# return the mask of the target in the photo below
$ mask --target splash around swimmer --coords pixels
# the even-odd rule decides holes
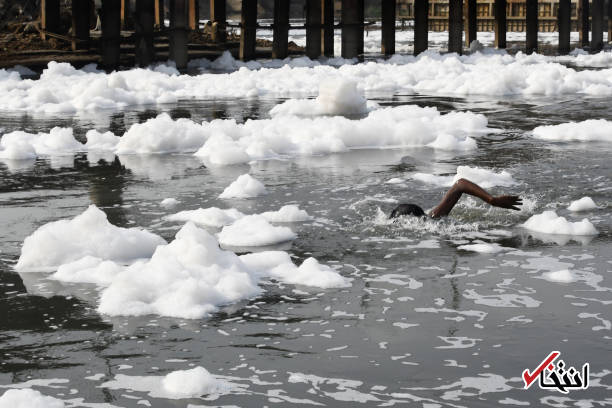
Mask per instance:
[[[466,179],[460,178],[448,191],[437,206],[427,215],[420,206],[413,204],[399,204],[391,213],[389,218],[395,218],[407,215],[420,217],[427,216],[434,218],[438,218],[446,216],[450,213],[461,197],[465,193],[476,197],[495,207],[510,209],[515,210],[520,210],[519,206],[523,204],[520,197],[515,195],[507,195],[493,196],[476,184]]]

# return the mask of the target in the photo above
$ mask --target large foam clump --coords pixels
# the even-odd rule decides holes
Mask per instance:
[[[27,389],[8,389],[0,398],[0,408],[63,408],[67,405],[62,401],[53,397],[43,395],[38,391],[25,388]]]
[[[39,271],[54,271],[61,265],[75,261],[87,256],[119,262],[130,262],[137,259],[150,257],[158,246],[166,243],[161,237],[140,228],[125,228],[117,227],[109,223],[105,213],[98,209],[95,205],[91,205],[85,212],[69,220],[60,220],[43,225],[24,240],[20,257],[15,267],[18,272]]]
[[[527,229],[537,232],[548,234],[569,235],[584,235],[589,236],[598,234],[597,230],[590,221],[586,218],[578,222],[569,222],[566,218],[558,216],[555,211],[545,211],[542,213],[531,216],[522,226]]]
[[[498,172],[484,168],[465,166],[458,166],[456,174],[447,176],[441,176],[425,173],[416,173],[412,175],[413,179],[426,183],[440,186],[449,187],[462,178],[469,180],[479,185],[484,188],[490,188],[496,186],[511,186],[517,184],[510,173],[505,170]]]
[[[232,224],[224,227],[218,235],[219,243],[226,246],[241,247],[248,247],[267,246],[282,243],[296,239],[297,235],[288,227],[273,226],[262,215],[250,215],[241,218]]]
[[[16,131],[3,135],[0,140],[0,158],[4,159],[17,160],[31,159],[43,155],[70,155],[87,149],[74,138],[72,128],[66,128],[54,127],[47,133],[43,133],[33,134],[21,131]]]
[[[570,141],[589,142],[593,141],[602,142],[612,142],[612,121],[608,121],[603,119],[591,119],[580,122],[570,122],[557,125],[537,126],[532,132],[534,137],[541,139],[552,141]]]
[[[117,276],[102,293],[98,310],[102,313],[113,315],[138,315],[157,314],[167,316],[187,318],[202,318],[217,310],[217,306],[230,303],[259,294],[261,290],[253,279],[249,270],[233,252],[221,250],[215,238],[204,230],[197,228],[193,223],[187,223],[176,235],[175,240],[167,245],[158,247],[150,260],[133,263]]]
[[[304,210],[299,209],[298,205],[286,205],[275,211],[271,211],[265,212],[260,215],[270,222],[282,223],[297,222],[308,221],[313,218]]]
[[[50,62],[38,80],[24,80],[16,72],[0,74],[0,109],[53,113],[119,109],[136,105],[173,103],[181,99],[200,98],[240,98],[256,96],[287,97],[315,96],[322,82],[343,80],[358,82],[365,91],[410,92],[450,95],[541,95],[545,96],[585,94],[596,95],[612,95],[612,70],[608,68],[597,71],[573,69],[555,61],[555,58],[538,55],[486,53],[478,52],[469,56],[443,55],[432,51],[416,57],[397,55],[390,59],[357,64],[352,61],[343,61],[339,68],[304,59],[270,62],[267,66],[283,67],[279,69],[262,69],[263,63],[253,61],[246,64],[235,61],[227,52],[215,62],[206,61],[206,67],[238,70],[222,75],[205,72],[199,75],[177,75],[176,69],[133,69],[111,73],[77,70],[65,63]],[[572,63],[582,57],[568,56],[564,62]]]
[[[594,209],[597,209],[598,207],[595,203],[590,197],[586,196],[587,197],[582,197],[581,199],[571,202],[570,206],[568,208],[569,211],[575,212],[586,211]]]
[[[267,194],[267,191],[264,185],[259,181],[248,174],[244,174],[240,176],[226,188],[224,190],[219,197],[223,199],[238,198],[242,199],[247,198],[253,198],[262,195]]]
[[[291,115],[306,116],[329,115],[360,115],[365,114],[369,111],[368,102],[365,97],[363,91],[358,89],[356,81],[340,79],[334,81],[330,80],[322,82],[319,87],[319,92],[316,99],[291,99],[274,107],[270,112],[270,116]],[[372,108],[375,106],[370,102]]]

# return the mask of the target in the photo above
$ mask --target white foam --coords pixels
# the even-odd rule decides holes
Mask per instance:
[[[101,133],[94,129],[91,129],[86,134],[86,142],[85,146],[88,151],[102,150],[103,151],[114,151],[116,147],[120,140],[120,138],[113,133],[109,131]]]
[[[308,99],[292,99],[276,106],[269,112],[271,116],[289,115],[306,116],[331,115],[361,115],[366,113],[377,105],[370,104],[370,108],[362,90],[358,89],[356,81],[341,79],[323,81],[319,86],[318,96],[314,100]]]
[[[534,129],[532,133],[536,138],[553,141],[574,141],[587,142],[591,141],[612,142],[612,121],[608,121],[603,119],[590,119],[580,122],[572,122],[555,125],[539,126]]]
[[[0,141],[0,158],[5,159],[19,160],[35,158],[42,155],[54,156],[63,155],[73,155],[75,152],[84,151],[85,147],[75,139],[71,128],[66,128],[54,127],[47,133],[43,133],[33,134],[21,131],[16,131],[3,135]]]
[[[577,280],[576,276],[569,270],[565,269],[566,270],[561,270],[557,271],[544,273],[542,276],[544,279],[555,282],[569,283],[573,282]]]
[[[298,237],[289,227],[275,226],[271,225],[262,215],[250,215],[239,219],[232,224],[224,227],[218,235],[219,243],[225,246],[236,247],[247,247],[268,246],[293,240]]]
[[[248,174],[244,174],[240,176],[233,182],[220,194],[219,198],[225,199],[236,198],[253,198],[258,196],[267,194],[267,191],[264,185],[259,181]]]
[[[18,272],[41,271],[52,271],[57,269],[60,265],[76,261],[88,255],[102,259],[120,262],[130,262],[139,258],[149,258],[157,246],[166,243],[161,237],[140,228],[122,228],[111,225],[108,221],[105,213],[98,209],[95,205],[91,205],[86,211],[70,220],[60,220],[43,225],[25,239],[21,251],[21,255],[15,267]]]
[[[176,239],[169,244],[158,247],[150,260],[138,262],[128,267],[113,280],[109,287],[102,292],[98,311],[110,315],[136,315],[157,314],[167,316],[187,318],[199,318],[207,316],[216,310],[218,305],[228,304],[260,293],[262,289],[258,288],[249,271],[234,253],[220,249],[215,238],[204,230],[197,228],[193,223],[187,223],[176,235]]]
[[[462,178],[469,180],[479,185],[484,188],[490,188],[496,186],[511,186],[517,184],[510,173],[505,170],[498,172],[484,168],[465,166],[457,166],[456,175],[452,176],[441,176],[425,173],[416,173],[412,175],[412,178],[426,183],[440,186],[449,187]]]
[[[176,221],[185,222],[190,221],[202,226],[219,228],[233,223],[244,216],[241,212],[235,209],[220,209],[216,207],[211,207],[204,209],[200,208],[196,210],[181,211],[181,212],[167,216],[166,219],[170,221]]]
[[[344,80],[357,82],[366,91],[405,92],[452,95],[573,95],[577,94],[612,95],[612,71],[608,68],[597,71],[573,69],[561,64],[553,57],[534,55],[479,52],[470,55],[442,54],[430,50],[416,57],[396,54],[390,59],[351,65],[346,65],[347,61],[340,61],[343,65],[338,68],[304,58],[262,63],[254,61],[244,64],[236,61],[227,53],[214,62],[207,61],[201,65],[208,68],[239,69],[224,75],[205,73],[198,75],[176,75],[175,69],[134,69],[107,74],[100,71],[77,70],[65,63],[50,62],[38,80],[23,80],[18,73],[7,73],[4,69],[0,79],[0,109],[53,113],[88,111],[103,109],[122,109],[128,106],[152,104],[173,103],[180,99],[267,96],[282,97],[315,95],[322,82]],[[566,56],[564,62],[582,61],[583,56]],[[262,69],[263,65],[281,67],[277,69]]]
[[[511,250],[512,248],[503,247],[497,243],[478,243],[474,244],[470,244],[458,246],[457,249],[459,249],[467,251],[471,251],[480,253],[493,254],[505,251]]]
[[[271,211],[265,212],[260,215],[270,222],[282,223],[297,222],[309,221],[313,218],[304,210],[299,209],[298,205],[286,205],[275,211]]]
[[[171,197],[163,199],[160,203],[160,206],[166,209],[169,209],[173,208],[181,202],[176,199]]]
[[[568,208],[569,211],[575,212],[586,211],[598,208],[598,207],[595,203],[590,197],[586,196],[578,200],[574,201],[573,200]]]
[[[195,398],[207,395],[220,395],[230,393],[236,386],[236,385],[209,373],[205,368],[199,366],[192,369],[174,371],[164,376],[131,376],[120,374],[116,375],[113,380],[101,384],[100,387],[113,390],[124,389],[139,392],[146,392],[150,396],[154,398],[179,399],[188,398]]]
[[[0,408],[64,408],[65,406],[63,401],[52,397],[43,395],[38,391],[30,389],[9,389],[0,398]]]
[[[261,276],[269,276],[285,283],[319,287],[323,288],[346,287],[350,286],[350,279],[344,277],[326,265],[321,265],[315,258],[308,258],[299,267],[295,266],[286,252],[280,251],[267,251],[263,252],[241,255],[240,259],[251,269]]]
[[[521,224],[521,226],[527,229],[542,233],[564,235],[597,235],[598,233],[596,229],[586,217],[581,222],[569,222],[566,218],[558,216],[555,211],[545,211],[542,213],[531,216],[525,223]]]
[[[219,133],[214,133],[194,155],[201,157],[207,165],[233,165],[247,163],[252,160],[243,147],[236,141],[227,135]]]
[[[109,285],[123,269],[123,267],[112,261],[102,259],[88,255],[76,261],[60,265],[57,271],[49,278],[65,282],[90,283],[105,286]]]
[[[231,384],[227,383],[226,381],[220,380],[211,375],[205,368],[199,366],[189,370],[180,370],[169,373],[162,380],[162,387],[169,397],[174,398],[182,398],[197,397],[206,394],[221,394],[225,393],[231,388]]]

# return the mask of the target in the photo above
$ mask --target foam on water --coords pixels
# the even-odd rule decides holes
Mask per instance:
[[[416,180],[439,186],[450,187],[457,181],[462,178],[468,179],[484,188],[490,188],[496,186],[511,186],[517,184],[510,173],[505,170],[498,172],[484,168],[465,166],[458,166],[455,176],[441,176],[425,173],[414,173],[411,177]]]
[[[596,229],[590,221],[585,218],[578,222],[569,222],[566,218],[558,216],[555,211],[545,211],[542,213],[531,216],[524,224],[520,225],[525,228],[539,233],[565,235],[597,235],[598,233]]]
[[[244,174],[239,177],[227,187],[224,190],[220,195],[219,198],[225,199],[238,198],[242,199],[247,198],[253,198],[262,195],[267,194],[267,191],[264,185],[259,181],[248,174]]]
[[[25,388],[27,389],[15,389],[7,390],[0,398],[0,408],[63,408],[66,406],[63,401],[52,397],[43,395],[38,391]]]
[[[211,207],[204,209],[200,208],[196,210],[189,210],[166,216],[165,218],[170,221],[188,222],[189,221],[205,227],[214,227],[219,228],[233,223],[244,216],[244,214],[234,208],[228,209],[220,209],[216,207]]]
[[[219,243],[225,246],[236,247],[247,247],[268,246],[293,240],[298,237],[290,228],[281,226],[274,226],[269,223],[266,218],[260,215],[249,215],[239,219],[232,224],[224,227],[218,235]]]
[[[598,208],[598,207],[592,199],[593,198],[587,197],[582,197],[581,199],[571,202],[570,206],[568,208],[569,211],[575,212],[586,211]]]
[[[539,126],[533,129],[532,133],[534,137],[550,141],[570,141],[589,142],[593,141],[604,142],[612,142],[612,122],[602,119],[589,119],[581,122],[572,122],[555,125]]]

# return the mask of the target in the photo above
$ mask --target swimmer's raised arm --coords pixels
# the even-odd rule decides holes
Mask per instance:
[[[498,196],[493,196],[476,184],[466,179],[462,178],[457,181],[445,195],[439,204],[431,211],[429,215],[434,218],[442,217],[448,215],[464,193],[477,197],[493,206],[515,210],[521,210],[516,206],[520,206],[522,202],[519,196],[506,195]]]

